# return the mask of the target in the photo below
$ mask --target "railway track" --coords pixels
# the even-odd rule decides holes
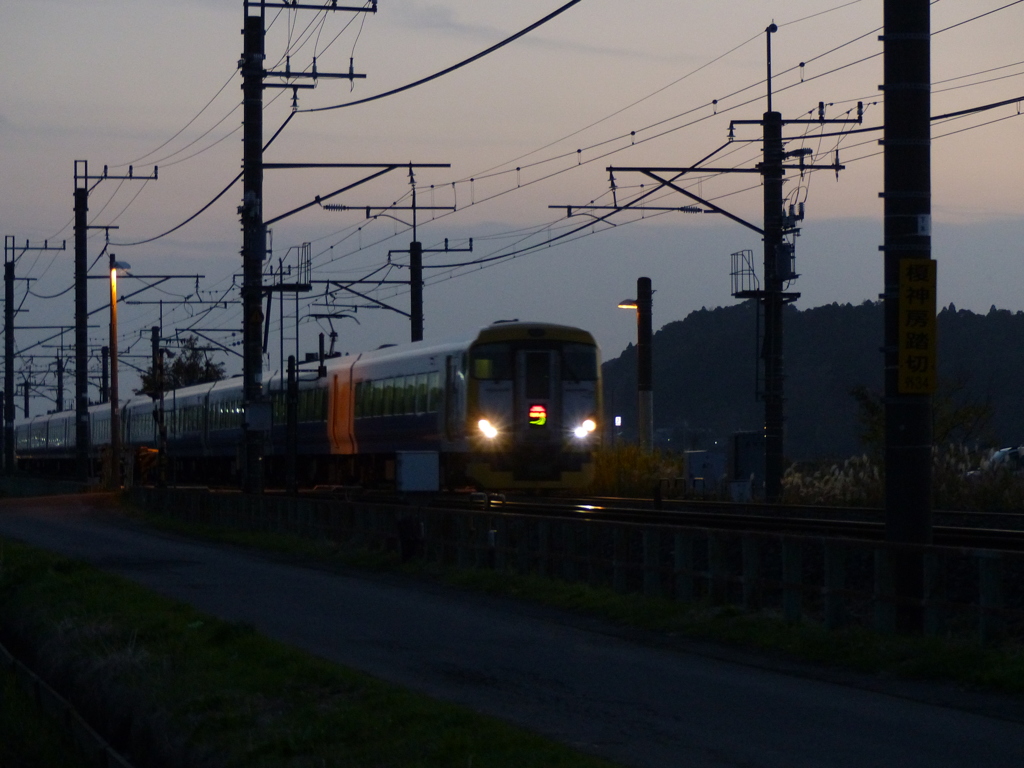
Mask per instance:
[[[496,497],[486,498],[479,495],[438,497],[430,506],[466,508],[487,508],[494,512],[577,520],[581,518],[633,525],[653,525],[857,539],[879,541],[885,538],[884,511],[875,509],[794,506],[675,500],[658,505],[650,500],[624,499],[551,499]],[[935,513],[936,518],[954,521],[965,520],[974,524],[933,525],[933,543],[945,546],[1013,551],[1024,551],[1024,515],[1013,513],[940,512]]]

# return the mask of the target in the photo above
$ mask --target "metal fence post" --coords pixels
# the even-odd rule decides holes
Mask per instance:
[[[675,532],[674,553],[675,598],[679,601],[686,602],[692,602],[694,598],[693,582],[694,578],[693,535],[682,531]]]
[[[756,537],[747,535],[742,538],[742,568],[743,572],[742,585],[742,597],[744,609],[751,610],[758,608],[761,602],[760,565],[760,542]]]
[[[894,590],[892,552],[886,548],[876,548],[875,553],[875,627],[877,632],[885,634],[894,634],[896,629],[896,610]]]
[[[979,569],[979,606],[978,619],[979,641],[984,644],[992,642],[1001,632],[1001,623],[999,613],[1002,607],[1000,556],[998,552],[990,551],[982,551],[977,553]]]
[[[617,525],[613,528],[613,545],[612,586],[614,591],[618,593],[624,593],[626,589],[626,576],[624,559],[625,541],[625,531],[621,526]]]
[[[563,541],[563,556],[562,571],[564,580],[570,583],[577,581],[578,577],[577,550],[577,524],[572,521],[566,521],[562,523]]]
[[[824,550],[824,618],[826,629],[833,630],[842,627],[845,623],[845,599],[843,593],[846,580],[846,560],[847,552],[844,545],[834,542],[826,542]]]
[[[707,537],[708,557],[708,582],[710,599],[714,603],[725,603],[728,599],[728,583],[721,538],[717,535],[709,532]]]
[[[800,542],[785,538],[782,542],[783,596],[783,614],[786,621],[792,623],[800,622],[802,615],[802,555]]]
[[[494,563],[495,570],[500,573],[504,573],[506,569],[507,553],[507,524],[505,516],[503,515],[497,519],[495,526]]]
[[[467,567],[467,539],[469,535],[468,522],[465,515],[459,514],[457,518],[456,557],[456,564],[459,569],[463,569]]]
[[[924,621],[924,631],[927,636],[935,637],[941,634],[943,624],[939,606],[943,597],[940,582],[940,568],[938,557],[935,552],[926,552],[923,559],[924,577],[923,603]]]
[[[550,524],[545,520],[541,520],[537,522],[538,554],[538,560],[537,571],[539,576],[547,578],[549,574],[550,540]]]
[[[652,597],[660,596],[661,592],[660,583],[660,536],[658,530],[650,528],[644,528],[642,534],[643,558],[644,563],[643,584],[643,592],[645,596]]]

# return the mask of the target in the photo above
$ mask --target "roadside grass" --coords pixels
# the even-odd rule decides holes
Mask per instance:
[[[0,766],[7,768],[50,768],[55,765],[64,768],[86,768],[90,765],[74,746],[69,737],[20,687],[13,672],[5,667],[0,667]]]
[[[92,567],[16,543],[3,542],[4,568],[0,578],[0,622],[6,642],[59,688],[70,688],[75,705],[136,761],[190,765],[269,766],[463,766],[507,768],[566,766],[585,768],[611,765],[526,731],[454,705],[429,699],[333,664],[264,637],[248,625],[221,621]],[[57,759],[41,765],[74,765]]]
[[[311,540],[288,534],[258,533],[208,526],[192,525],[170,517],[137,512],[148,524],[170,531],[268,551],[287,558],[371,570],[387,570],[440,581],[462,588],[520,599],[654,633],[666,638],[689,638],[781,656],[790,659],[897,678],[951,682],[976,689],[1015,694],[1024,693],[1024,647],[1014,642],[984,646],[973,640],[950,637],[925,637],[882,634],[856,627],[830,631],[809,619],[793,625],[771,612],[745,612],[736,607],[700,603],[688,604],[553,579],[472,569],[460,569],[416,561],[402,565],[394,553],[345,549],[332,542]]]

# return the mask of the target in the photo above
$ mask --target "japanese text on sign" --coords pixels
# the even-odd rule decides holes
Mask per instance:
[[[928,259],[902,259],[900,264],[899,299],[899,343],[898,386],[900,394],[931,394],[935,392],[937,373],[936,347],[936,261]]]

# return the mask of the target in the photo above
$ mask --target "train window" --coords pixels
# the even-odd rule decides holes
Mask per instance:
[[[371,402],[370,400],[371,409],[368,415],[377,417],[383,414],[383,388],[384,384],[383,380],[375,380],[372,383]]]
[[[512,371],[512,350],[508,344],[481,344],[472,349],[472,373],[474,378],[481,380],[509,380],[513,378]]]
[[[551,379],[551,353],[544,351],[540,352],[525,352],[525,394],[527,398],[537,398],[546,399],[550,397]]]
[[[415,375],[405,376],[405,413],[411,415],[417,413],[416,400],[416,381],[417,377]]]
[[[420,374],[415,377],[415,413],[420,414],[427,412],[428,396],[428,374]]]
[[[321,394],[323,390],[318,389],[300,390],[298,409],[298,422],[307,422],[323,420],[321,413],[321,409],[322,399]]]
[[[285,424],[287,420],[287,407],[284,390],[275,390],[271,393],[272,411],[272,424]]]
[[[596,381],[598,376],[597,355],[597,347],[589,345],[576,343],[566,343],[562,350],[562,378],[573,382],[588,381]]]
[[[405,412],[405,378],[401,376],[393,378],[394,391],[393,396],[392,415],[403,415]]]
[[[439,411],[442,398],[441,376],[440,372],[430,372],[428,379],[428,396],[427,411],[431,413],[435,413]]]
[[[382,398],[382,416],[391,416],[394,412],[394,393],[395,383],[393,378],[384,380]]]
[[[399,376],[392,379],[393,393],[391,415],[402,415],[405,411],[405,400],[404,377]]]
[[[353,414],[354,418],[362,418],[364,414],[363,411],[364,405],[363,401],[364,395],[364,382],[356,382],[354,386],[354,399]]]

